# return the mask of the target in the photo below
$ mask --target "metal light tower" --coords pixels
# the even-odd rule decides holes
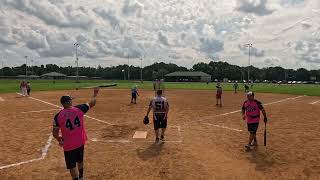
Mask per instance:
[[[28,56],[25,56],[26,61],[25,65],[26,63],[25,72],[25,79],[27,79],[27,60]]]
[[[75,48],[76,52],[76,62],[75,60],[76,64],[77,67],[76,68],[76,81],[79,82],[79,62],[78,53],[78,49],[80,45],[79,43],[74,43]]]
[[[130,61],[129,52],[128,55],[128,82],[130,79]]]
[[[246,43],[246,47],[248,47],[248,84],[250,80],[250,59],[251,61],[250,57],[251,53],[250,55],[251,51],[251,49],[253,45],[252,43],[248,43],[247,45]]]
[[[2,67],[2,76],[4,76],[4,61],[3,60],[1,61]]]
[[[143,77],[142,73],[143,69],[142,64],[143,58],[142,57],[140,58],[141,62],[140,72],[140,76],[141,84],[143,81]]]

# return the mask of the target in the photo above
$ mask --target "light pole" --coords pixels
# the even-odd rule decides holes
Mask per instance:
[[[34,74],[33,69],[34,63],[33,65],[34,59],[31,59],[31,68],[32,76]]]
[[[3,59],[1,63],[2,65],[2,76],[4,76],[4,63]]]
[[[124,77],[124,81],[125,79],[125,69],[122,70]]]
[[[79,62],[78,53],[78,49],[80,45],[79,43],[74,43],[75,48],[76,52],[76,62],[75,60],[76,64],[77,67],[76,68],[76,81],[79,82]]]
[[[248,43],[247,45],[246,43],[246,47],[248,47],[248,84],[250,80],[250,57],[251,49],[253,45],[252,43]]]
[[[27,60],[28,56],[25,56],[26,61],[25,65],[26,63],[25,72],[25,79],[27,79]]]
[[[128,82],[130,79],[130,61],[129,52],[128,55]]]
[[[143,69],[142,68],[142,64],[143,58],[142,57],[140,58],[141,62],[140,73],[140,78],[142,84],[143,82],[143,78],[142,73]]]

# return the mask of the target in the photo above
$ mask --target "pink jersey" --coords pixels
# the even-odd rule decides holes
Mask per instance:
[[[61,130],[63,141],[63,147],[64,151],[70,151],[76,149],[80,147],[86,143],[87,137],[86,132],[84,126],[84,114],[89,110],[89,106],[86,104],[82,104],[84,105],[80,105],[66,109],[64,109],[58,113],[55,117],[54,121],[54,125],[55,127],[59,127]]]
[[[262,103],[259,101],[255,100],[251,101],[247,100],[248,101],[245,101],[243,105],[242,110],[245,114],[247,119],[247,123],[259,123],[260,119],[260,110],[264,109],[263,108]]]

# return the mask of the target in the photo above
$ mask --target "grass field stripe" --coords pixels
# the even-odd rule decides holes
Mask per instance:
[[[219,125],[208,123],[202,123],[210,126],[212,126],[216,127],[230,130],[239,132],[243,132],[243,130],[233,128],[227,127],[223,125]]]
[[[29,113],[34,113],[47,112],[60,110],[62,109],[50,109],[48,110],[42,110],[36,111],[32,111],[20,112],[24,114]]]
[[[62,107],[51,103],[49,102],[44,101],[36,98],[30,97],[28,98],[44,103],[52,106],[57,107],[61,109],[62,109]],[[99,122],[110,125],[114,125],[110,123],[96,118],[86,115],[83,115],[86,117],[90,119],[92,119]],[[16,93],[20,95],[22,94],[18,93]]]
[[[44,160],[47,155],[49,149],[52,143],[53,137],[54,136],[50,135],[47,142],[45,146],[42,150],[42,153],[40,158],[31,159],[26,161],[24,161],[17,163],[7,165],[3,166],[0,166],[0,170],[9,168],[22,165],[30,163],[37,161]]]

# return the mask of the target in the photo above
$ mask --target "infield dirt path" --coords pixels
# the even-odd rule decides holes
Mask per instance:
[[[153,144],[154,136],[151,125],[146,126],[142,123],[149,101],[155,93],[151,91],[141,91],[137,106],[130,104],[130,91],[126,90],[104,89],[99,96],[97,106],[88,113],[89,116],[108,123],[103,123],[85,117],[87,131],[89,138],[85,151],[85,179],[182,179],[280,179],[320,179],[320,128],[319,124],[320,104],[308,104],[320,99],[319,97],[301,97],[294,99],[294,95],[257,94],[256,98],[265,103],[280,102],[265,106],[270,118],[268,125],[268,147],[261,146],[250,152],[246,152],[243,147],[247,140],[246,124],[241,120],[240,112],[233,113],[223,116],[216,116],[239,110],[245,97],[243,93],[235,94],[226,91],[223,96],[224,106],[220,108],[215,106],[215,95],[213,91],[179,90],[172,90],[165,92],[170,104],[169,127],[167,133],[167,143],[161,144]],[[0,101],[0,167],[10,164],[41,157],[42,149],[47,143],[50,136],[53,116],[58,112],[54,106],[29,98],[18,98],[18,94],[4,94],[0,96],[6,101]],[[69,173],[65,168],[63,152],[56,142],[52,140],[52,145],[44,159],[26,164],[0,170],[0,179],[69,179]],[[37,92],[31,96],[37,99],[54,104],[59,105],[59,96],[66,94],[70,94],[76,97],[74,104],[87,102],[91,95],[91,91],[87,90],[73,91]],[[146,140],[133,140],[132,136],[136,130],[147,131],[148,136]],[[258,134],[260,145],[263,139],[263,124],[261,124]]]

